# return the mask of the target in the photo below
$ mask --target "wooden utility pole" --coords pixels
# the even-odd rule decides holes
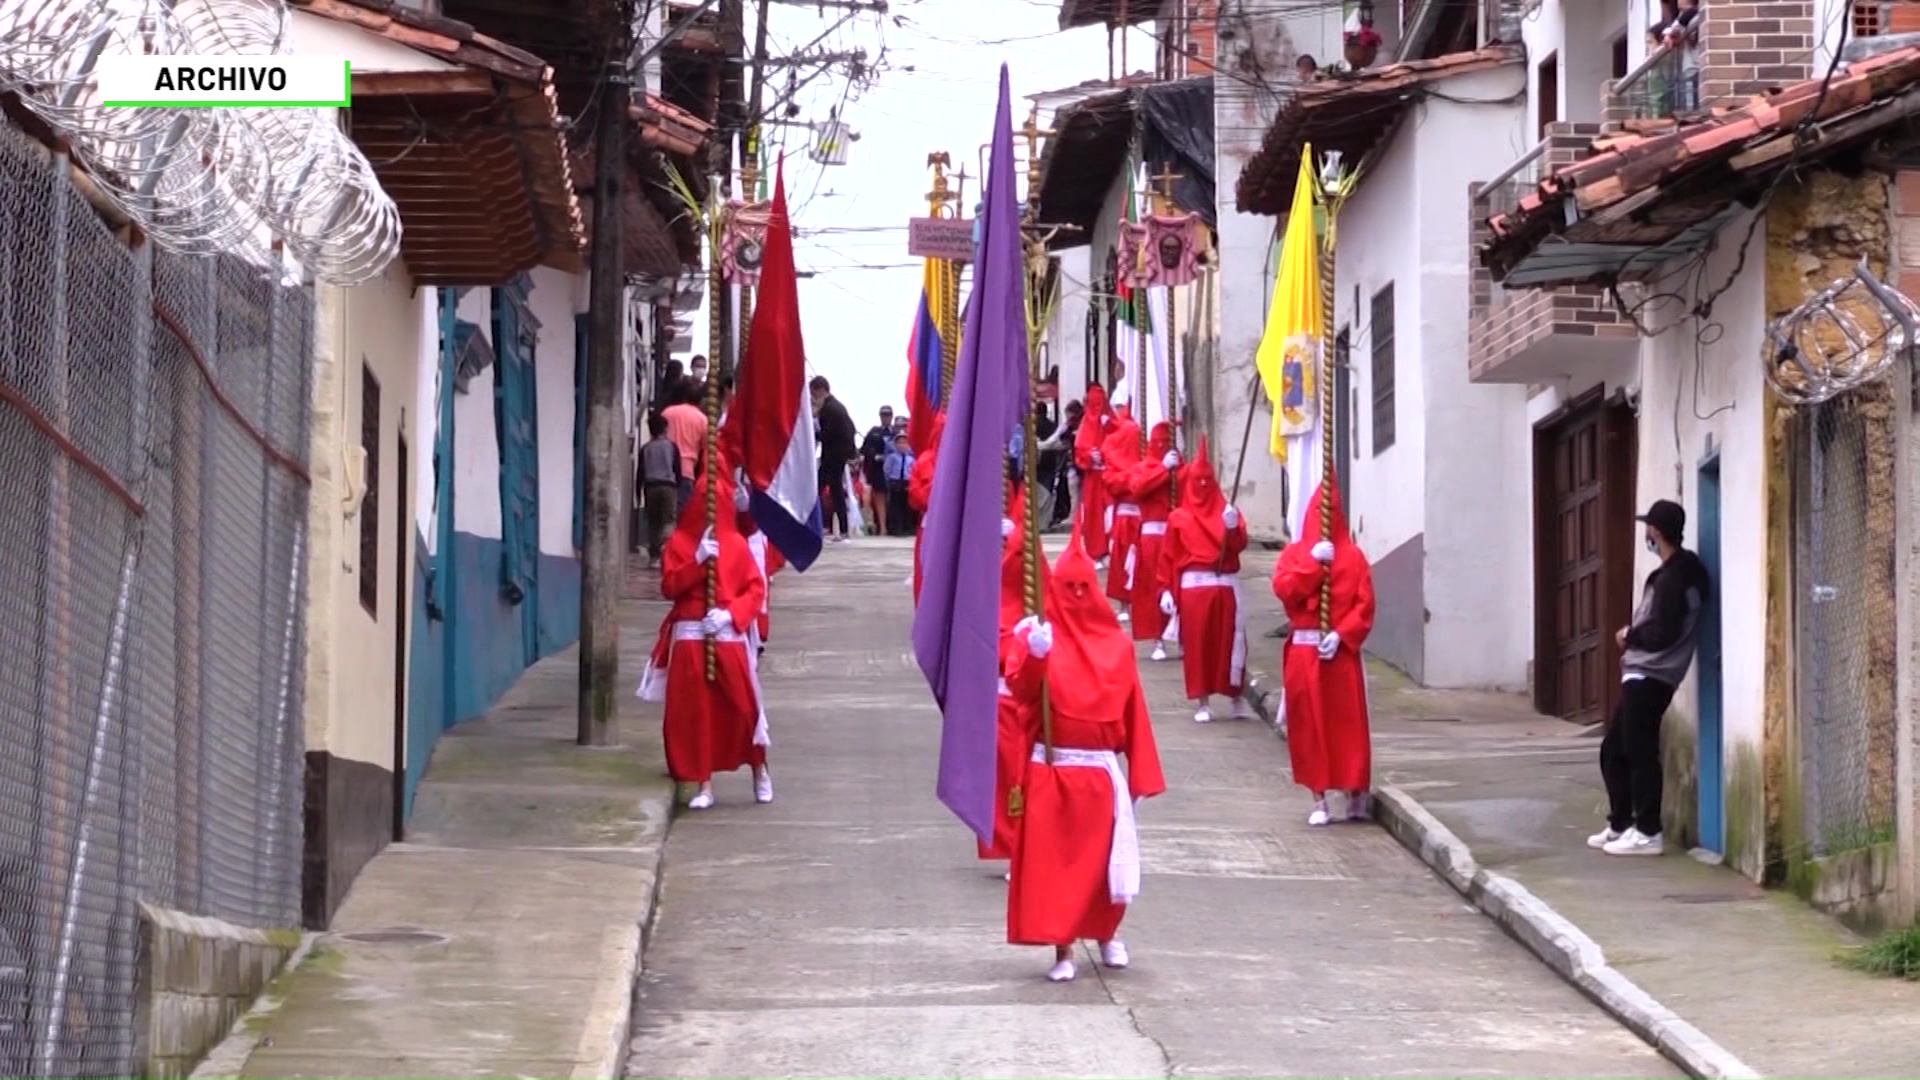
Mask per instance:
[[[622,445],[626,302],[622,208],[632,73],[626,68],[634,37],[630,3],[613,4],[615,49],[603,75],[596,127],[589,330],[585,402],[586,415],[583,487],[583,572],[578,687],[577,743],[602,746],[612,742],[618,675],[618,606],[623,592],[626,564],[624,493],[628,482],[627,458]]]

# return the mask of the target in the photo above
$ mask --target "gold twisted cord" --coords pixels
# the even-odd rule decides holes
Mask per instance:
[[[709,284],[710,342],[711,359],[705,404],[707,427],[702,453],[702,472],[706,479],[705,519],[708,530],[715,531],[717,524],[717,485],[715,477],[720,380],[716,370],[721,361],[720,347],[723,340],[725,279],[718,233],[721,209],[717,205],[713,211],[710,250]],[[718,600],[718,557],[707,563],[705,569],[705,613],[713,610]],[[717,647],[713,638],[707,637],[704,643],[705,676],[709,683],[717,681]]]
[[[1334,221],[1340,201],[1335,195],[1325,200],[1326,222],[1326,237],[1320,253],[1320,301],[1322,306],[1320,408],[1322,466],[1320,512],[1320,537],[1331,544],[1332,513],[1335,485],[1335,455],[1328,436],[1334,409],[1334,306],[1336,298],[1335,281]],[[1329,562],[1325,567],[1320,590],[1319,614],[1320,628],[1323,634],[1332,628],[1331,596],[1333,563]]]

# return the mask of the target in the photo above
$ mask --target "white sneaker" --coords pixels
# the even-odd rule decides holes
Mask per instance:
[[[687,809],[697,811],[708,809],[714,805],[714,796],[711,789],[702,789],[687,804]]]
[[[1102,944],[1101,949],[1102,962],[1107,967],[1113,969],[1126,969],[1130,963],[1130,956],[1126,946],[1122,941],[1114,940]]]
[[[1211,723],[1214,718],[1208,706],[1203,705],[1194,712],[1193,720],[1197,723]]]
[[[1346,817],[1349,822],[1362,822],[1370,819],[1370,794],[1363,792],[1349,794]]]
[[[1635,828],[1630,828],[1617,839],[1605,845],[1602,850],[1609,855],[1626,856],[1659,856],[1664,854],[1664,843],[1661,835],[1647,836]]]
[[[769,770],[764,766],[754,771],[754,792],[756,802],[762,804],[772,803],[774,796],[773,786]]]
[[[1232,717],[1236,720],[1255,720],[1256,715],[1250,703],[1243,698],[1237,698],[1233,700]]]
[[[1329,811],[1323,802],[1315,806],[1308,819],[1309,827],[1323,827],[1330,824],[1331,818]]]
[[[1594,849],[1603,849],[1608,845],[1620,839],[1623,834],[1609,826],[1587,838],[1587,846]]]
[[[1118,622],[1124,625],[1130,623],[1130,614],[1124,610],[1120,610],[1117,615]]]
[[[1003,879],[1005,882],[1010,884],[1011,880],[1011,875],[1010,870],[1003,875]]]
[[[1150,656],[1150,660],[1157,662],[1168,660],[1168,654],[1163,644],[1156,643],[1156,644]]]
[[[1069,958],[1056,962],[1048,972],[1047,977],[1049,981],[1058,983],[1072,981],[1076,975],[1076,968],[1073,960]]]

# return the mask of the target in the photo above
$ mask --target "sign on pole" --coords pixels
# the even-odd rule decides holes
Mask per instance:
[[[970,219],[921,217],[910,219],[908,243],[910,257],[966,262],[972,261],[974,253],[973,223]]]

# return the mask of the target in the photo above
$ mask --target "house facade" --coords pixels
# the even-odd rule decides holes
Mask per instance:
[[[1758,880],[1788,884],[1815,903],[1866,926],[1912,919],[1914,899],[1912,759],[1912,599],[1901,584],[1915,522],[1905,454],[1913,420],[1908,366],[1883,332],[1847,344],[1824,319],[1843,309],[1854,326],[1898,324],[1855,271],[1910,292],[1915,284],[1904,245],[1920,200],[1907,197],[1913,149],[1897,122],[1914,97],[1920,39],[1898,33],[1914,10],[1904,3],[1861,6],[1843,32],[1836,3],[1705,6],[1692,40],[1649,43],[1650,13],[1634,5],[1609,20],[1546,0],[1528,26],[1529,113],[1540,139],[1515,166],[1474,189],[1476,335],[1468,366],[1476,383],[1501,395],[1523,387],[1533,443],[1535,705],[1544,712],[1596,721],[1610,710],[1619,680],[1612,631],[1628,619],[1653,558],[1639,549],[1632,515],[1656,498],[1678,501],[1689,513],[1688,544],[1705,558],[1718,588],[1703,615],[1701,652],[1663,727],[1670,832]],[[1847,373],[1830,393],[1808,394],[1806,371]]]

